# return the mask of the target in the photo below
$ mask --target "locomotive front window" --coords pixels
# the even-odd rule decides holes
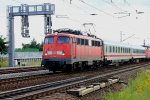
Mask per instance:
[[[54,42],[54,37],[50,36],[52,37],[46,37],[44,43],[45,44],[49,44]]]
[[[65,36],[59,36],[57,40],[58,43],[69,43],[69,37]]]

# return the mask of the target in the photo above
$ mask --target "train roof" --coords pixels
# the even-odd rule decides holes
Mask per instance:
[[[81,38],[88,39],[101,40],[101,41],[103,40],[94,36],[82,35],[78,35],[72,34],[65,32],[67,33],[59,33],[49,34],[44,37],[59,35],[57,36],[67,36],[71,37],[69,36],[74,37]]]
[[[118,42],[114,41],[112,41],[104,40],[104,42],[103,40],[104,44],[109,45],[117,46],[129,48],[140,49],[145,50],[145,47],[143,47],[139,45],[135,45],[123,43]]]

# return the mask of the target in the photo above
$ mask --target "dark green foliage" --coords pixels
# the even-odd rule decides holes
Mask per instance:
[[[38,51],[42,51],[43,45],[43,43],[39,44],[41,43],[36,43],[38,42],[34,39],[33,39],[30,44],[22,44],[22,49],[26,50],[24,49],[36,50],[37,48]]]
[[[3,38],[3,36],[0,36],[0,53],[2,54],[6,54],[8,50],[8,47],[6,46],[7,42],[6,43],[6,38]]]
[[[35,48],[27,48],[23,49],[21,48],[17,48],[16,47],[15,52],[39,52],[39,50]]]

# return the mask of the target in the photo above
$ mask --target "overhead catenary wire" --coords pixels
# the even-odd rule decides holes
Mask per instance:
[[[111,2],[111,3],[105,0],[101,0],[104,2],[112,6],[113,7],[114,7],[118,10],[122,11],[123,12],[129,12],[119,7],[113,2]]]
[[[106,15],[110,16],[114,18],[118,18],[113,15],[102,10],[90,4],[85,2],[86,1],[80,0],[79,1],[94,9],[98,10],[100,12],[104,13]]]
[[[130,13],[127,14],[129,15],[126,15],[118,17],[115,16],[102,10],[97,7],[95,7],[95,6],[85,2],[86,1],[80,0],[79,1],[94,9],[99,11],[100,12],[104,13],[104,14],[109,16],[115,19],[119,19],[118,20],[115,21],[120,21],[118,22],[124,25],[130,29],[134,30],[135,28],[130,25],[127,25],[129,24],[121,20],[120,19],[121,18],[126,17],[130,15]],[[72,21],[76,22],[75,20],[74,18]],[[80,24],[80,21],[77,22],[77,24],[79,22]],[[70,20],[72,19],[67,18]],[[72,2],[71,6],[73,4]]]
[[[112,6],[113,7],[117,8],[116,9],[121,11],[122,12],[113,13],[116,14],[122,14],[124,15],[117,18],[120,18],[131,16],[130,15],[129,11],[123,9],[119,7],[113,2],[111,2],[111,3],[105,0],[101,0],[104,2]],[[125,16],[125,14],[126,14],[126,15]]]
[[[101,10],[98,8],[92,5],[87,3],[82,0],[78,0],[81,2],[87,4],[91,7],[95,9],[100,11],[101,12],[105,12],[103,13],[116,19],[118,19],[119,23],[120,22],[127,27],[132,30],[137,30],[135,28],[130,25],[129,25],[125,22],[121,20],[120,19],[124,17],[130,16],[130,13],[127,15],[119,17],[114,16],[106,12],[106,14],[105,11]]]

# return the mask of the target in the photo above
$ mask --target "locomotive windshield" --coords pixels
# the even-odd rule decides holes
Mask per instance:
[[[52,36],[48,37],[46,37],[44,43],[45,44],[49,44],[54,42],[54,37]]]
[[[57,40],[58,43],[69,43],[69,37],[65,36],[59,36]]]

